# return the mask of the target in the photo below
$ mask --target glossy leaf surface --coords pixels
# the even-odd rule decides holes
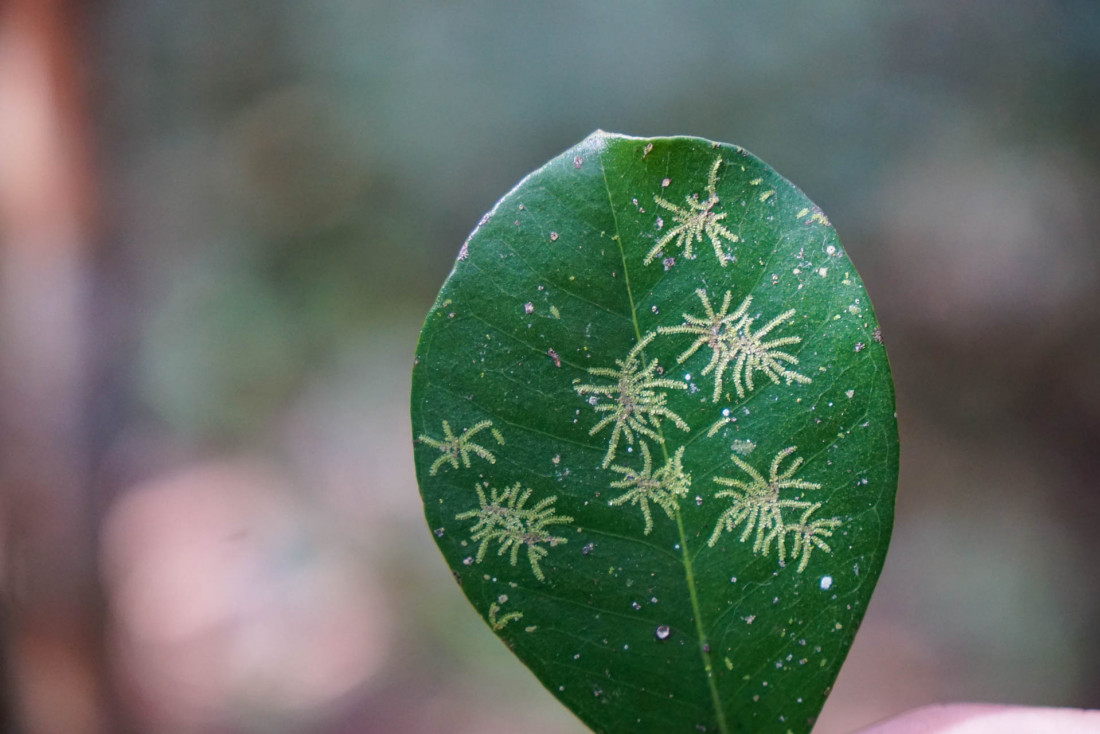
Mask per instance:
[[[598,132],[527,177],[485,216],[466,243],[423,328],[413,371],[412,416],[417,471],[429,526],[464,593],[501,638],[552,692],[596,732],[798,732],[810,729],[846,655],[884,561],[892,523],[898,452],[892,380],[870,301],[827,218],[798,189],[743,149],[693,138],[638,139]]]

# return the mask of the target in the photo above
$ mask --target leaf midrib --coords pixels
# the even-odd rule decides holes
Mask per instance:
[[[729,729],[713,673],[706,633],[703,627],[691,558],[687,546],[687,539],[679,506],[677,504],[675,516],[680,543],[681,559],[684,569],[697,635],[698,646],[711,699],[720,734],[729,734]],[[608,181],[605,162],[606,148],[599,157],[601,172],[613,220],[615,234],[613,238],[618,247],[622,261],[624,280],[629,302],[631,319],[637,341],[642,340],[631,284],[630,275],[616,209]],[[657,425],[657,430],[660,440],[660,445],[664,460],[667,465],[669,458],[661,426]],[[642,349],[642,361],[646,362],[645,350]]]

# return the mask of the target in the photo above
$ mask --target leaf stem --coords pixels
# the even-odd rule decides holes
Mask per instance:
[[[687,539],[679,507],[676,507],[675,517],[680,538],[680,545],[690,599],[698,636],[699,646],[705,673],[713,705],[717,716],[719,731],[725,734],[729,731],[713,672],[707,638],[702,626],[702,622],[692,563],[687,547]]]

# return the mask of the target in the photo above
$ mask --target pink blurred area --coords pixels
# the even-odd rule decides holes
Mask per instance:
[[[1100,380],[1100,224],[1092,209],[1100,190],[1100,15],[1091,3],[1009,4],[995,13],[950,3],[836,4],[830,14],[751,7],[698,8],[639,2],[629,13],[601,6],[578,15],[556,7],[359,0],[161,3],[12,0],[0,4],[0,609],[0,729],[31,734],[321,732],[575,733],[584,730],[495,639],[457,590],[425,527],[413,471],[408,411],[409,373],[419,325],[469,228],[522,175],[596,128],[639,134],[696,134],[745,145],[795,181],[829,214],[870,289],[895,369],[903,450],[894,544],[865,622],[815,731],[844,733],[928,703],[966,701],[1081,707],[1100,706],[1100,577]]]
[[[859,734],[1092,734],[1100,729],[1100,711],[1078,709],[961,704],[922,706],[863,730]]]
[[[379,673],[390,654],[393,625],[390,609],[370,568],[323,542],[300,499],[296,500],[274,466],[239,461],[194,466],[129,489],[107,516],[102,535],[102,571],[112,607],[111,645],[119,652],[116,662],[125,687],[139,699],[148,730],[202,729],[216,726],[224,709],[257,708],[278,719],[325,708],[365,686]]]

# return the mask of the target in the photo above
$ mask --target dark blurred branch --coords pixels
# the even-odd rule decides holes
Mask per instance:
[[[86,442],[82,429],[88,370],[88,262],[95,204],[91,182],[89,130],[78,69],[86,68],[74,32],[83,26],[79,4],[62,0],[9,0],[0,6],[0,343],[0,500],[3,504],[4,665],[13,709],[21,730],[31,733],[113,731],[102,697],[105,669],[96,579],[93,518],[87,493]],[[16,725],[5,720],[5,731]]]

